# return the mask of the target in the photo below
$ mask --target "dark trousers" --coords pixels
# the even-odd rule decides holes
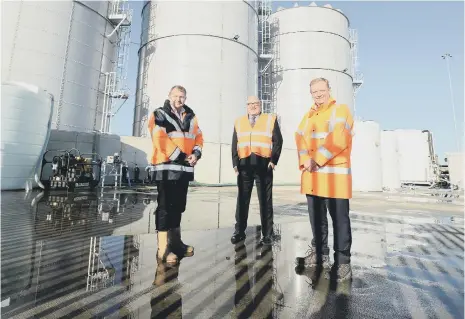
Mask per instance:
[[[329,255],[328,238],[328,228],[327,209],[329,212],[333,221],[334,243],[334,260],[335,264],[350,264],[351,253],[350,253],[352,241],[351,227],[349,213],[349,199],[326,198],[310,195],[306,195],[311,226],[313,234],[312,245],[315,249],[317,254]]]
[[[185,180],[163,180],[163,181],[156,181],[158,194],[157,199],[158,206],[155,212],[156,220],[155,222],[157,231],[167,231],[171,229],[180,227],[181,221],[181,214],[185,211],[189,181]]]
[[[272,235],[273,223],[273,209],[272,198],[273,176],[273,170],[270,168],[259,166],[248,166],[239,169],[239,174],[237,178],[238,192],[236,211],[236,221],[235,228],[236,232],[244,233],[247,227],[247,223],[252,189],[255,181],[259,201],[262,230],[262,234],[264,237]]]

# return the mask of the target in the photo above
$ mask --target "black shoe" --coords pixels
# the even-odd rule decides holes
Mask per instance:
[[[236,244],[240,242],[245,240],[246,236],[245,233],[239,232],[235,232],[231,238],[231,242],[232,244]]]
[[[273,231],[271,235],[262,237],[260,241],[260,244],[265,245],[271,245],[274,243],[272,242],[278,241],[282,238],[281,237],[280,235],[275,233]]]
[[[271,245],[273,241],[271,237],[267,236],[266,237],[262,237],[260,241],[260,244],[265,245]]]

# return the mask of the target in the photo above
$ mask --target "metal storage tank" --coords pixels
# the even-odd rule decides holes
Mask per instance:
[[[363,192],[374,191],[382,191],[382,173],[381,154],[380,141],[381,135],[380,126],[377,122],[371,121],[355,121],[353,130],[354,132],[351,161],[353,187],[353,191],[359,191]]]
[[[171,87],[175,85],[183,85],[187,91],[186,104],[191,107],[198,116],[200,126],[204,135],[205,143],[224,144],[231,144],[234,119],[245,113],[247,96],[257,94],[258,51],[257,32],[258,15],[254,1],[234,1],[228,2],[190,1],[186,2],[172,1],[147,1],[142,11],[142,23],[141,46],[139,53],[139,70],[133,130],[133,136],[147,136],[147,114],[163,104]]]
[[[464,190],[464,167],[465,163],[464,158],[464,153],[448,153],[446,155],[448,166],[450,183],[455,186],[460,187],[458,188]]]
[[[401,187],[399,167],[399,156],[398,149],[396,132],[389,130],[385,130],[381,132],[381,137],[380,141],[381,145],[382,178],[382,183],[383,189],[388,190],[393,190],[397,189]]]
[[[24,189],[27,181],[32,183],[34,171],[40,172],[42,157],[49,139],[50,133],[51,121],[54,107],[53,98],[50,94],[40,88],[23,83],[6,82],[1,85],[1,159],[0,163],[1,167],[1,190]]]
[[[273,97],[277,112],[281,118],[281,125],[284,142],[284,148],[295,149],[294,134],[304,113],[308,110],[313,103],[308,85],[313,78],[323,77],[329,80],[332,91],[332,96],[340,103],[346,104],[353,110],[353,80],[351,74],[352,69],[351,48],[349,33],[349,20],[342,12],[329,7],[319,7],[315,5],[282,9],[269,16],[272,22],[273,68],[272,73]]]
[[[394,132],[396,132],[399,154],[400,176],[401,182],[405,184],[423,184],[428,185],[432,184],[434,180],[433,161],[434,154],[431,154],[432,145],[431,144],[430,134],[428,131],[424,131],[411,129],[399,129]]]
[[[6,1],[2,3],[2,81],[19,81],[39,85],[55,97],[55,108],[52,125],[52,129],[83,132],[92,132],[100,127],[105,79],[102,73],[113,71],[118,33],[114,32],[111,37],[105,37],[115,30],[108,17],[111,1]]]

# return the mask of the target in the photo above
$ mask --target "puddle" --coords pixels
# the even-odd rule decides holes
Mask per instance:
[[[443,224],[447,225],[456,224],[463,224],[463,218],[457,218],[453,216],[444,216],[446,217],[434,218],[434,223],[437,224]]]

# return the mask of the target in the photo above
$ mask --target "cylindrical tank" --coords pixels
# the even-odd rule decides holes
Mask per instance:
[[[308,6],[301,6],[279,10],[270,16],[272,27],[273,62],[272,77],[276,110],[281,118],[281,125],[285,148],[295,149],[294,134],[304,113],[308,110],[313,103],[310,93],[309,84],[312,79],[319,77],[323,77],[329,80],[333,97],[340,103],[347,104],[352,111],[353,105],[353,80],[350,74],[351,67],[349,33],[349,20],[342,12],[328,7]]]
[[[400,177],[402,183],[411,184],[431,184],[434,179],[433,175],[432,160],[430,140],[430,135],[428,131],[424,132],[420,130],[406,129],[397,129],[396,133],[399,153]]]
[[[354,126],[354,134],[352,148],[351,164],[353,180],[353,190],[356,191],[366,192],[375,191],[382,191],[382,168],[381,159],[380,136],[381,135],[380,126],[377,122],[371,121],[355,121]]]
[[[400,180],[399,165],[399,158],[396,131],[386,130],[381,132],[381,151],[382,173],[382,185],[385,190],[394,190],[400,188],[401,184]]]
[[[2,3],[2,81],[19,81],[39,85],[55,97],[55,112],[51,128],[70,131],[91,132],[100,128],[105,78],[103,73],[112,71],[118,34],[116,31],[110,38],[107,37],[114,29],[108,18],[109,1],[9,1]]]
[[[1,85],[1,164],[1,189],[5,190],[24,189],[27,180],[31,181],[34,175],[34,169],[40,169],[41,159],[49,138],[52,114],[54,105],[52,96],[45,91],[37,87],[23,83],[6,82]]]
[[[258,48],[257,35],[257,11],[251,1],[210,2],[200,1],[181,2],[177,1],[148,1],[142,9],[142,27],[139,70],[134,118],[133,135],[138,136],[144,135],[147,125],[146,121],[148,113],[163,105],[171,87],[175,85],[183,85],[187,90],[186,105],[190,106],[198,116],[200,125],[206,143],[220,143],[231,144],[234,119],[245,113],[247,96],[257,94]]]
[[[456,186],[460,189],[464,189],[464,170],[465,172],[464,165],[465,164],[464,157],[464,152],[460,153],[452,153],[446,154],[447,158],[447,162],[448,166],[450,183],[455,186]]]

